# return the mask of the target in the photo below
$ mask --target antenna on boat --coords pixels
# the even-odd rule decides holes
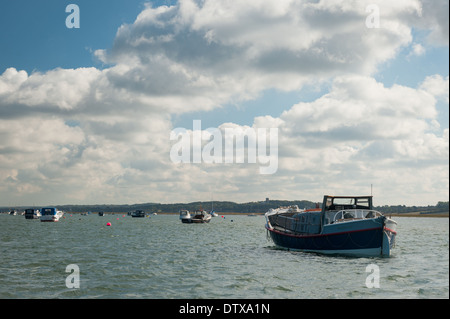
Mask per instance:
[[[371,193],[370,193],[372,197],[373,184],[371,184]]]

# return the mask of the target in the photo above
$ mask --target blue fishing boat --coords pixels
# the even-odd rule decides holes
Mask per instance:
[[[391,251],[395,244],[396,230],[397,223],[392,219],[373,209],[372,202],[372,196],[333,196],[325,195],[323,201],[321,209],[301,210],[296,206],[284,207],[269,210],[265,215],[266,219],[266,228],[272,240],[277,246],[291,250],[307,251],[328,254],[339,254],[357,256],[380,256],[387,257],[391,255]]]
[[[41,212],[41,216],[40,218],[41,222],[57,222],[62,217],[64,213],[61,211],[60,211],[53,207],[45,207],[40,210]]]

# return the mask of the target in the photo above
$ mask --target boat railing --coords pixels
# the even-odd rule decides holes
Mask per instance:
[[[268,225],[271,227],[284,232],[291,233],[303,233],[314,234],[319,233],[320,229],[320,212],[308,212],[300,211],[296,213],[290,212],[284,213],[274,213],[266,215],[268,221]]]
[[[348,209],[344,210],[340,210],[336,212],[331,212],[331,215],[329,212],[329,223],[345,222],[347,221],[363,219],[369,219],[379,217],[383,215],[379,212],[374,210],[358,209]]]

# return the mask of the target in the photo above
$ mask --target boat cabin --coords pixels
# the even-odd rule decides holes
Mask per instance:
[[[379,212],[373,211],[372,196],[333,196],[325,195],[323,200],[322,209],[322,225],[333,224],[339,222],[349,221],[357,219],[373,218],[381,214]]]
[[[352,209],[366,209],[373,210],[372,201],[372,196],[333,196],[325,195],[323,200],[322,209],[323,212],[330,211],[334,211]]]
[[[57,209],[53,207],[45,207],[47,208],[42,208],[41,210],[41,214],[42,216],[51,215],[56,215],[57,213]]]
[[[32,208],[28,209],[25,209],[25,219],[35,219],[39,218],[40,215],[39,211]]]

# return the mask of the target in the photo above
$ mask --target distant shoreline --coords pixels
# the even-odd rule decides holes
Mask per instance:
[[[448,218],[449,216],[449,212],[439,213],[423,213],[417,212],[419,213],[399,213],[385,214],[386,216],[399,217],[427,217],[444,218]]]
[[[449,212],[437,213],[425,213],[416,212],[412,213],[388,213],[384,215],[391,217],[423,217],[444,218],[449,218]],[[252,217],[264,216],[264,213],[250,213],[228,212],[216,212],[219,216],[234,215],[238,215]],[[149,214],[150,216],[165,215],[178,215],[178,212],[161,212],[156,215]],[[107,215],[127,215],[127,212],[103,212]],[[65,212],[65,214],[86,214],[86,212]],[[91,213],[91,215],[97,215],[97,213]]]
[[[271,209],[279,207],[283,207],[296,206],[300,208],[309,209],[320,207],[320,203],[304,200],[289,201],[287,200],[270,200],[267,197],[265,201],[242,203],[238,203],[226,201],[218,201],[165,204],[155,203],[144,203],[128,205],[98,204],[100,205],[48,205],[66,212],[89,212],[93,213],[102,212],[107,212],[124,214],[132,211],[141,210],[148,213],[159,213],[178,214],[180,210],[185,209],[192,211],[200,209],[214,209],[218,214],[237,215],[250,215],[255,214],[262,215]],[[449,207],[449,202],[439,202],[433,206],[416,206],[394,205],[374,206],[373,209],[379,211],[384,215],[397,214],[400,216],[421,216],[448,217]],[[0,207],[0,211],[5,212],[10,212],[11,210],[22,211],[29,208],[34,208],[29,206],[18,206],[14,207]]]

